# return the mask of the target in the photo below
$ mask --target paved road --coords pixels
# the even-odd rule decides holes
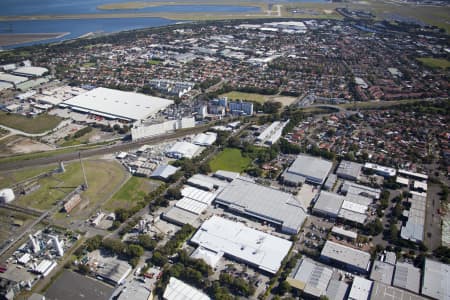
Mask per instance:
[[[27,160],[17,161],[0,164],[0,171],[10,170],[14,170],[26,167],[45,165],[62,161],[68,161],[78,159],[80,153],[82,158],[90,157],[100,155],[108,154],[121,151],[127,151],[131,149],[136,148],[145,144],[155,144],[170,140],[176,139],[186,135],[187,135],[201,132],[214,125],[200,126],[175,132],[168,134],[144,139],[134,142],[120,142],[113,145],[109,145],[87,150],[76,151],[68,153],[59,154],[48,157],[45,157]]]

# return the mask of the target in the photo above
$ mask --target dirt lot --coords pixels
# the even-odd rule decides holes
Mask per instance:
[[[54,149],[50,146],[31,139],[26,137],[20,136],[12,136],[4,139],[0,141],[0,157],[5,157],[14,154],[23,154],[40,151],[46,151]]]
[[[271,99],[272,100],[278,102],[280,102],[284,108],[285,107],[288,106],[292,104],[296,101],[297,98],[296,97],[282,96],[276,96]]]

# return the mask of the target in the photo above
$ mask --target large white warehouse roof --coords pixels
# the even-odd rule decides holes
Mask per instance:
[[[241,223],[235,222],[217,216],[213,216],[203,223],[200,228],[191,239],[192,242],[204,248],[218,253],[222,252],[227,255],[248,263],[272,274],[276,273],[280,267],[282,261],[289,251],[292,244],[290,241],[270,235],[261,231],[250,228]]]
[[[69,105],[72,109],[101,115],[111,118],[114,118],[128,120],[143,120],[173,104],[172,100],[165,99],[136,93],[110,89],[100,87],[77,96],[64,102],[64,104]]]

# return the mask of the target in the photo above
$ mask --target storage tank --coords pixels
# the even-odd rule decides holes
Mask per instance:
[[[14,192],[13,190],[9,188],[5,188],[5,189],[0,190],[0,203],[8,203],[12,202],[15,198]]]

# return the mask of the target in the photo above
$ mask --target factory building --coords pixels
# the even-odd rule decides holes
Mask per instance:
[[[333,263],[346,269],[353,272],[357,272],[363,274],[367,274],[370,268],[370,259],[371,257],[369,253],[345,246],[331,241],[327,241],[324,246],[321,253],[321,258],[324,262]]]
[[[420,277],[421,279],[420,269],[419,269],[408,263],[399,263],[399,261],[396,265],[395,270],[393,281],[393,286],[405,289],[413,292],[417,294],[419,293],[420,285]]]
[[[426,258],[425,261],[423,281],[422,290],[422,294],[431,298],[436,299],[450,299],[450,265],[439,262]]]
[[[93,114],[110,119],[114,119],[132,122],[146,119],[165,109],[174,102],[170,100],[136,93],[104,88],[96,88],[65,101],[59,106],[68,107],[75,111]]]
[[[364,278],[359,276],[354,277],[352,285],[348,299],[351,300],[368,300],[370,296],[373,284],[373,282]]]
[[[363,165],[358,163],[342,160],[336,172],[336,175],[341,178],[353,181],[357,181],[361,172]]]
[[[213,145],[217,138],[217,133],[213,132],[207,132],[205,133],[201,133],[195,136],[192,142],[194,144],[200,146],[209,146]]]
[[[267,145],[270,146],[275,144],[281,138],[284,127],[289,123],[289,120],[288,120],[284,122],[276,121],[271,124],[258,136],[256,140],[263,145]]]
[[[283,173],[282,177],[284,182],[288,184],[297,185],[306,181],[317,185],[322,185],[325,181],[332,168],[333,164],[331,161],[326,160],[319,158],[300,154],[297,158],[287,170]]]
[[[173,175],[177,172],[178,168],[175,167],[170,165],[159,165],[153,172],[150,177],[156,179],[162,180],[165,181],[167,180]]]
[[[191,159],[198,155],[202,152],[204,148],[201,147],[188,142],[178,142],[173,145],[166,153],[166,156],[173,158],[179,159],[183,158],[187,158]]]
[[[411,205],[409,210],[404,210],[403,215],[407,217],[407,221],[405,225],[406,226],[402,226],[400,234],[402,238],[415,242],[423,241],[424,237],[425,216],[426,208],[426,202],[427,194],[411,191],[411,197],[407,200]]]
[[[306,210],[298,200],[291,194],[265,186],[260,185],[242,178],[237,178],[230,183],[224,189],[215,199],[215,203],[225,206],[231,211],[254,218],[273,224],[279,227],[283,233],[293,234],[298,233],[307,216]]]
[[[178,279],[174,277],[171,277],[163,295],[163,299],[166,300],[210,300],[210,297],[198,290]]]
[[[286,280],[292,287],[302,291],[305,294],[312,297],[319,298],[327,295],[327,288],[332,278],[333,274],[333,270],[325,266],[318,264],[312,260],[306,258],[299,260],[289,276],[288,276]]]
[[[288,253],[292,245],[292,242],[248,227],[242,223],[233,221],[217,216],[213,216],[204,222],[191,239],[191,243],[213,252],[217,255],[224,255],[232,259],[242,262],[271,274],[275,274],[280,267],[282,261]]]
[[[162,122],[158,123],[146,124],[136,124],[131,128],[131,132],[132,140],[134,141],[149,137],[156,136],[168,133],[180,129],[192,128],[195,127],[195,120],[192,116],[174,120],[169,120]]]
[[[387,167],[372,163],[365,163],[364,166],[365,169],[369,169],[374,171],[377,174],[384,177],[392,177],[396,175],[396,169],[391,168]]]

